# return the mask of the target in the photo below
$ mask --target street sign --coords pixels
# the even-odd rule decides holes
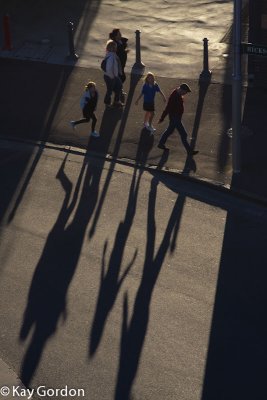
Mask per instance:
[[[249,43],[241,43],[241,52],[250,55],[263,56],[267,56],[267,45],[260,45]]]

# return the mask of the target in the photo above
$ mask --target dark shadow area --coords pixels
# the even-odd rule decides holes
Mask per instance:
[[[154,288],[161,270],[167,251],[173,251],[175,245],[173,242],[176,238],[175,232],[178,232],[185,200],[185,196],[179,196],[172,210],[167,223],[166,231],[157,251],[155,253],[155,245],[156,229],[155,212],[158,181],[157,177],[154,177],[151,182],[151,187],[149,195],[147,210],[147,239],[144,263],[143,272],[140,285],[136,295],[132,316],[129,319],[128,301],[127,292],[124,297],[123,312],[123,318],[121,332],[121,344],[119,365],[115,395],[114,399],[119,400],[123,399],[126,400],[130,399],[132,386],[136,375],[146,335],[149,322],[149,311]]]
[[[0,78],[1,94],[0,98],[1,114],[0,119],[1,135],[18,138],[47,141],[63,93],[73,69],[73,66],[62,66],[33,61],[15,60],[0,58]],[[94,20],[102,0],[88,0],[66,1],[41,0],[37,1],[0,0],[0,15],[9,14],[12,31],[12,41],[16,50],[26,41],[40,43],[42,39],[46,38],[50,40],[52,46],[59,40],[66,43],[66,50],[68,46],[67,22],[73,20],[75,30],[82,19],[77,40],[82,46]],[[19,185],[20,189],[14,207],[9,216],[9,222],[12,220],[21,201],[42,153],[41,147],[33,159],[30,153],[28,159],[30,166],[25,177],[23,168],[13,181],[13,190],[9,191],[9,203]],[[1,208],[0,222],[7,208]],[[23,184],[20,183],[23,178]]]
[[[44,66],[44,64],[38,64],[38,67],[28,61],[24,68],[27,66],[27,72],[21,85],[35,79],[35,85],[29,84],[26,90],[29,92],[25,94],[25,90],[20,91],[18,87],[19,93],[17,100],[19,105],[20,117],[16,110],[16,119],[12,120],[11,124],[11,133],[12,131],[12,123],[14,123],[14,135],[18,138],[18,126],[20,126],[22,139],[26,137],[35,140],[47,141],[61,98],[73,68],[64,66]],[[33,159],[29,155],[29,161],[30,165],[26,175],[21,186],[13,208],[8,217],[8,222],[11,222],[17,210],[37,165],[44,149],[40,146]],[[8,132],[8,136],[10,136],[10,128],[3,126],[4,131]],[[36,87],[38,76],[41,83]],[[27,101],[23,100],[23,96],[26,96]],[[18,182],[14,181],[16,186]],[[10,99],[10,102],[15,101]]]
[[[138,83],[141,78],[141,75],[137,74],[132,70],[130,77],[130,85],[129,92],[127,96],[127,100],[121,117],[121,121],[115,143],[114,142],[113,151],[110,147],[109,150],[113,158],[110,164],[110,166],[101,195],[91,228],[90,230],[89,237],[93,236],[100,214],[108,189],[112,175],[113,174],[120,148],[121,143],[125,129],[131,105],[136,87]],[[105,136],[105,131],[104,133],[101,127],[100,131],[101,135]],[[111,113],[113,113],[113,110],[107,110]],[[101,151],[102,154],[102,148]]]
[[[264,311],[267,303],[266,290],[266,272],[267,258],[265,249],[267,236],[267,222],[265,216],[257,217],[229,211],[227,217],[212,321],[202,396],[202,400],[225,399],[260,400],[264,398],[266,393],[265,374],[267,355],[267,346],[266,342],[267,328]],[[232,175],[232,188],[267,198],[265,158],[266,136],[265,129],[266,121],[266,94],[262,88],[248,87],[245,100],[242,125],[248,127],[248,134],[242,133],[241,140],[241,173]],[[249,1],[249,7],[257,9],[261,2]],[[242,17],[247,15],[247,11],[243,9]],[[256,23],[255,18],[251,15],[251,22]],[[259,30],[258,26],[254,26],[253,30]],[[225,87],[226,92],[232,88]],[[250,35],[250,41],[254,36]],[[221,160],[224,156],[222,151]]]
[[[198,132],[199,130],[202,113],[206,94],[207,94],[208,88],[210,84],[210,80],[203,80],[199,79],[199,83],[198,81],[199,86],[198,101],[196,111],[191,138],[190,143],[191,148],[194,150],[196,146]],[[187,157],[183,172],[184,175],[189,175],[191,171],[196,172],[197,168],[196,163],[193,157]]]
[[[224,399],[231,400],[241,399],[246,400],[260,400],[264,398],[266,393],[266,380],[265,376],[267,357],[267,324],[265,316],[265,310],[267,303],[266,281],[267,277],[266,267],[267,263],[266,247],[267,233],[267,225],[266,218],[253,218],[249,216],[239,215],[229,212],[226,225],[219,272],[211,330],[202,398],[204,400]]]
[[[48,237],[33,277],[28,297],[28,302],[25,312],[20,334],[20,339],[25,341],[32,328],[33,332],[30,343],[21,366],[21,380],[28,387],[37,368],[47,341],[55,333],[60,316],[67,317],[67,294],[70,283],[74,275],[84,239],[86,229],[95,209],[99,194],[99,186],[103,170],[104,160],[96,167],[86,156],[72,196],[72,184],[64,171],[67,155],[57,176],[65,192],[65,198],[56,221]],[[106,150],[119,117],[113,114],[113,126],[106,115],[103,121],[103,125],[109,120],[109,135],[105,142]],[[88,147],[93,140],[91,138]]]
[[[231,128],[232,124],[232,86],[228,84],[224,84],[222,98],[221,103],[222,101],[222,106],[223,124],[220,141],[218,151],[218,156],[217,162],[219,171],[222,172],[225,170],[231,149],[232,144],[231,143],[231,139],[226,132]]]
[[[248,87],[246,97],[242,124],[247,128],[243,132],[241,144],[241,173],[233,175],[231,187],[237,190],[250,193],[257,198],[267,199],[267,177],[266,160],[267,138],[266,132],[267,118],[266,108],[267,100],[267,91],[260,87]]]
[[[50,0],[0,0],[0,12],[2,16],[7,13],[10,15],[10,19],[12,30],[12,39],[16,48],[25,41],[34,42],[39,42],[44,38],[48,38],[52,45],[59,43],[66,43],[66,50],[68,47],[68,41],[67,24],[69,21],[73,22],[74,33],[77,29],[80,23],[79,31],[75,40],[78,49],[81,50],[96,16],[101,5],[101,0],[60,0],[56,1]]]
[[[218,155],[217,162],[219,171],[222,172],[225,170],[231,151],[232,144],[231,141],[232,139],[228,136],[227,132],[232,126],[232,83],[231,85],[233,66],[232,68],[233,60],[232,40],[233,38],[233,24],[224,37],[221,41],[228,44],[228,49],[224,52],[230,56],[226,58],[225,69],[225,81],[223,85],[222,98],[221,100],[222,108],[221,112],[223,116],[223,123],[220,141],[217,151]],[[247,34],[248,12],[248,1],[244,0],[242,5],[241,22],[241,33],[242,41],[246,41]]]
[[[94,320],[92,326],[90,337],[89,352],[90,358],[94,355],[99,345],[105,326],[108,316],[115,302],[122,283],[133,265],[137,254],[137,249],[135,252],[130,263],[121,274],[122,262],[125,248],[133,222],[136,211],[139,187],[143,170],[137,167],[141,165],[145,165],[149,152],[153,146],[154,136],[150,136],[147,130],[143,129],[140,134],[140,138],[136,156],[136,168],[134,170],[128,198],[124,220],[119,224],[115,238],[115,240],[111,254],[106,268],[106,253],[108,245],[106,241],[103,252],[100,285]]]
[[[0,147],[0,177],[1,187],[0,210],[0,224],[4,224],[3,223],[6,213],[6,211],[10,205],[10,202],[18,188],[19,182],[21,181],[22,173],[27,167],[29,160],[30,156],[27,152],[19,153],[15,150],[8,148]],[[1,234],[0,239],[1,241]]]

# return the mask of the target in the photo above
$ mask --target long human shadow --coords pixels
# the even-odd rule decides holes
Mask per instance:
[[[47,341],[56,331],[58,322],[61,316],[66,317],[68,288],[75,272],[84,239],[86,229],[95,209],[99,193],[99,185],[103,170],[104,159],[97,165],[90,161],[89,156],[85,158],[71,199],[72,185],[64,171],[66,156],[57,176],[65,192],[65,197],[57,219],[49,234],[34,274],[29,292],[27,305],[20,333],[20,339],[25,341],[31,329],[34,329],[30,343],[23,360],[21,368],[21,380],[28,387],[39,363]],[[113,126],[110,124],[109,138],[106,138],[105,145],[107,150],[116,122],[114,115]]]
[[[234,400],[238,399],[247,400],[259,400],[264,398],[266,394],[266,378],[267,344],[266,340],[267,328],[266,318],[267,294],[266,290],[267,272],[266,268],[267,262],[266,246],[267,234],[267,221],[266,216],[256,216],[244,215],[240,210],[240,214],[229,212],[227,217],[218,278],[211,328],[202,396],[202,400],[221,399]]]
[[[199,129],[205,98],[206,95],[210,84],[210,80],[206,79],[208,80],[199,79],[199,87],[198,100],[195,117],[193,127],[190,143],[191,149],[195,149]],[[190,171],[196,172],[197,169],[195,160],[193,158],[188,156],[183,170],[183,174],[185,174],[185,175],[190,173]]]
[[[193,126],[192,137],[191,135],[190,145],[192,149],[195,149],[199,129],[200,125],[201,119],[205,98],[208,88],[210,84],[210,80],[205,80],[199,79],[199,92],[195,118]],[[196,172],[197,169],[195,159],[191,156],[187,156],[184,167],[182,171],[182,175],[186,175],[190,174],[190,171]],[[171,248],[172,253],[176,247],[176,239],[178,234],[179,226],[179,220],[178,220],[174,227]]]
[[[163,238],[156,253],[155,248],[156,226],[155,215],[157,188],[159,181],[157,177],[152,177],[147,210],[147,237],[146,248],[143,271],[140,285],[137,292],[131,318],[129,321],[128,301],[127,292],[124,297],[123,314],[121,333],[121,341],[120,356],[116,387],[114,399],[119,400],[123,399],[126,400],[130,399],[132,386],[136,375],[149,322],[149,314],[152,295],[166,255],[168,250],[173,251],[175,247],[173,240],[174,229],[178,231],[185,202],[185,196],[178,196],[169,218]]]
[[[112,251],[109,260],[107,268],[106,265],[106,253],[108,244],[106,240],[103,251],[101,272],[100,281],[100,286],[94,319],[92,325],[90,336],[89,351],[89,356],[92,357],[95,353],[100,343],[108,316],[113,307],[122,284],[125,278],[133,265],[137,255],[137,249],[135,252],[130,263],[121,274],[122,262],[125,248],[135,216],[139,189],[141,179],[143,170],[139,167],[145,165],[148,155],[153,145],[154,137],[149,135],[144,128],[141,132],[136,155],[136,162],[130,187],[124,220],[119,223]]]
[[[89,234],[90,239],[94,234],[100,214],[103,205],[115,167],[117,158],[119,153],[121,143],[125,129],[130,109],[136,87],[138,83],[141,78],[141,74],[136,74],[132,68],[130,79],[130,85],[126,103],[122,114],[121,121],[115,143],[113,151],[111,149],[111,154],[113,159],[110,163],[110,165],[101,195],[91,228]]]

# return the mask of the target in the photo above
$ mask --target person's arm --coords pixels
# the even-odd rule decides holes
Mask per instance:
[[[167,104],[159,120],[158,119],[158,123],[159,123],[163,122],[166,116],[169,112],[171,106],[172,100],[172,95],[171,95],[168,100]]]
[[[106,69],[106,73],[112,80],[115,76],[114,69],[114,58],[110,53],[108,56],[107,54]]]
[[[135,105],[138,105],[139,100],[140,100],[144,93],[143,92],[143,87],[142,90],[140,94],[137,98],[135,102]]]
[[[166,101],[166,96],[165,95],[160,88],[159,93],[160,93],[162,97],[164,102],[166,103],[167,99]]]

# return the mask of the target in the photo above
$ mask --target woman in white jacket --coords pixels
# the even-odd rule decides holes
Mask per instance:
[[[121,80],[119,76],[122,73],[120,61],[116,53],[117,49],[117,45],[115,41],[109,40],[106,45],[106,66],[104,74],[104,78],[106,85],[107,89],[105,97],[104,102],[107,107],[111,107],[111,103],[112,91],[115,94],[114,99],[114,106],[121,106],[124,104],[120,100],[120,96],[122,89],[122,84]]]

